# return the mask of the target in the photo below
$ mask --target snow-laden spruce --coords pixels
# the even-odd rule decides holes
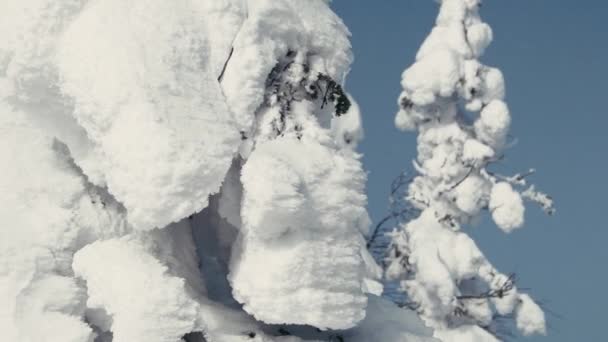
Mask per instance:
[[[524,220],[524,197],[540,203],[547,212],[552,213],[551,199],[530,187],[524,191],[526,174],[506,177],[495,174],[488,169],[491,164],[502,159],[511,119],[508,108],[504,101],[505,89],[501,70],[481,64],[478,59],[492,40],[492,29],[481,20],[478,12],[481,0],[442,0],[435,26],[418,51],[415,63],[404,71],[402,79],[403,91],[399,99],[400,109],[394,121],[399,129],[418,131],[418,157],[413,164],[418,174],[410,183],[405,200],[420,213],[418,217],[405,223],[394,234],[387,273],[390,278],[401,279],[402,290],[408,295],[408,306],[416,309],[427,324],[436,329],[435,336],[447,341],[489,341],[501,334],[504,320],[513,317],[519,331],[525,335],[545,332],[545,318],[543,312],[529,296],[518,291],[512,276],[504,276],[492,266],[471,238],[461,230],[461,226],[474,223],[483,210],[488,210],[497,226],[507,233],[522,227]]]
[[[6,167],[0,181],[0,212],[3,224],[0,231],[0,341],[110,342],[255,341],[339,340],[346,337],[349,341],[390,340],[427,341],[431,332],[410,312],[396,313],[396,306],[366,292],[379,293],[378,269],[365,249],[364,237],[369,226],[364,189],[366,177],[354,148],[362,135],[360,114],[354,100],[342,88],[352,59],[347,29],[323,0],[18,0],[0,2],[0,157]],[[342,333],[314,329],[356,327]]]

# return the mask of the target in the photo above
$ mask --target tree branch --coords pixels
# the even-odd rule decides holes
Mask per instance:
[[[220,74],[218,77],[218,82],[221,82],[223,78],[225,72],[227,68],[229,62],[232,56],[234,51],[234,47],[231,47],[230,53],[229,54],[224,64]]]

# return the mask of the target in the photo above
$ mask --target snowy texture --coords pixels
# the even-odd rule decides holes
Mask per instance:
[[[365,317],[366,291],[379,292],[374,266],[370,264],[363,237],[369,227],[364,190],[365,176],[357,155],[352,150],[362,135],[360,114],[355,102],[342,88],[341,84],[352,58],[347,29],[323,1],[309,1],[305,7],[298,1],[250,1],[248,15],[234,42],[234,50],[222,80],[224,93],[241,126],[243,142],[240,152],[243,159],[241,174],[242,192],[232,190],[232,181],[222,192],[220,200],[221,215],[233,224],[240,224],[238,238],[232,253],[229,276],[235,299],[244,305],[244,309],[258,319],[268,323],[287,323],[318,326],[323,329],[343,329],[352,327]],[[242,223],[223,210],[242,195],[240,212]]]
[[[342,147],[349,147],[353,149],[357,146],[358,142],[362,140],[364,134],[362,124],[362,120],[359,106],[351,95],[347,95],[351,105],[347,112],[342,115],[334,117],[331,122],[332,135],[336,143],[337,144]]]
[[[424,325],[417,315],[412,311],[398,307],[387,300],[376,296],[369,296],[368,301],[368,306],[366,318],[355,328],[348,331],[343,336],[345,341],[360,342],[369,342],[373,341],[394,342],[402,341],[413,342],[439,342],[432,338],[433,331]]]
[[[86,293],[81,283],[74,279],[71,264],[73,253],[92,241],[126,234],[130,229],[126,221],[124,209],[102,190],[90,185],[71,161],[64,146],[46,135],[44,131],[32,124],[26,115],[5,102],[0,100],[0,158],[11,167],[4,168],[0,183],[3,194],[0,198],[0,215],[5,223],[0,232],[0,296],[4,304],[0,310],[1,339],[8,341],[93,341],[93,332],[83,320]]]
[[[176,342],[185,334],[195,330],[199,315],[197,303],[189,296],[183,279],[170,275],[168,267],[160,262],[149,253],[153,246],[148,246],[134,237],[130,236],[125,238],[93,243],[76,253],[73,266],[75,274],[86,281],[88,297],[87,306],[92,313],[88,319],[93,325],[113,332],[113,341],[120,342],[139,340],[154,342]],[[128,277],[128,281],[120,281],[124,277]]]
[[[501,341],[487,331],[477,326],[461,326],[455,329],[445,330],[440,330],[436,331],[435,336],[442,341],[474,342],[497,342]]]
[[[546,334],[546,328],[544,324],[545,316],[543,312],[533,300],[527,294],[522,294],[519,298],[519,302],[515,313],[517,328],[525,335],[530,335],[538,333]]]
[[[515,229],[520,227],[523,225],[525,208],[523,202],[519,193],[513,190],[510,184],[503,182],[501,182],[494,185],[490,195],[489,208],[492,213],[492,217],[499,227],[506,232],[510,232]]]
[[[387,340],[429,341],[431,333],[414,314],[368,294],[381,294],[380,270],[364,246],[369,227],[364,190],[366,177],[355,149],[362,136],[361,114],[355,101],[342,87],[352,59],[348,30],[324,0],[215,0],[211,1],[111,0],[8,0],[0,3],[0,153],[5,166],[0,182],[0,214],[4,223],[0,236],[0,341],[127,342],[324,341],[346,337],[351,341]],[[528,308],[521,323],[532,327]],[[318,331],[314,328],[351,329],[347,331]]]
[[[298,51],[303,54],[311,54],[310,67],[324,71],[332,78],[341,83],[352,60],[348,31],[342,22],[329,8],[325,0],[308,0],[305,5],[296,0],[248,0],[247,5],[247,18],[238,32],[233,44],[234,50],[222,79],[222,86],[230,107],[235,114],[241,131],[249,137],[254,124],[255,113],[264,100],[268,76],[280,59],[290,51]]]
[[[227,47],[223,45],[211,48],[205,38],[215,34],[204,25],[205,9],[192,0],[175,3],[160,1],[128,3],[117,1],[92,1],[65,32],[58,46],[57,60],[62,92],[72,97],[75,104],[75,116],[95,145],[95,153],[101,153],[101,180],[115,196],[128,210],[130,222],[138,229],[150,229],[165,226],[205,207],[210,194],[217,192],[239,144],[238,132],[213,71],[219,67],[208,52]]]
[[[415,218],[402,224],[401,229],[393,233],[388,259],[387,276],[400,281],[402,289],[408,296],[407,306],[417,310],[426,323],[436,329],[435,336],[447,341],[494,341],[502,331],[504,319],[513,317],[520,332],[526,335],[545,332],[545,321],[541,309],[526,295],[518,292],[513,277],[500,274],[489,262],[470,237],[460,229],[464,225],[476,223],[483,210],[488,210],[497,226],[505,232],[510,232],[524,224],[524,206],[522,197],[538,202],[548,213],[553,212],[551,199],[531,187],[523,191],[527,174],[505,177],[487,170],[492,164],[502,159],[511,119],[508,107],[504,101],[505,91],[504,80],[500,70],[481,64],[478,59],[492,40],[492,29],[481,20],[478,11],[481,2],[477,0],[442,0],[435,26],[418,51],[415,63],[403,72],[402,83],[403,91],[399,98],[400,109],[395,118],[395,124],[400,130],[418,130],[418,156],[413,166],[419,174],[409,182],[407,192],[401,200],[409,203],[405,207]]]
[[[230,280],[233,285],[236,299],[244,303],[246,310],[265,322],[280,323],[308,324],[323,328],[342,329],[352,327],[363,318],[366,301],[361,287],[364,273],[361,251],[365,248],[360,232],[368,224],[363,187],[365,177],[357,160],[334,153],[326,147],[315,143],[285,137],[258,145],[243,169],[243,225],[238,249],[234,257]],[[335,276],[338,269],[342,276]]]

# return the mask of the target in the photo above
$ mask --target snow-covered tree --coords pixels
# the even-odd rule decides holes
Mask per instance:
[[[0,341],[117,342],[350,340],[354,341],[427,340],[431,333],[410,311],[400,311],[379,296],[378,269],[364,246],[369,223],[364,188],[366,178],[355,147],[362,134],[357,103],[342,89],[352,58],[347,28],[322,0],[8,0],[0,2],[0,158],[3,162],[0,241]],[[328,329],[350,329],[338,333]]]
[[[239,232],[230,263],[229,279],[237,301],[244,304],[245,310],[264,322],[277,323],[310,324],[321,328],[343,329],[355,326],[365,315],[366,297],[362,289],[365,273],[363,234],[369,227],[364,190],[365,176],[357,154],[349,147],[357,141],[342,129],[344,120],[359,121],[358,113],[338,82],[344,78],[351,59],[348,31],[323,2],[314,1],[305,5],[296,1],[250,1],[247,18],[234,40],[234,49],[222,78],[222,84],[229,103],[237,115],[246,118],[241,129],[243,142],[240,151],[240,186],[236,189],[240,199],[231,198],[236,193],[221,195],[219,206],[226,209],[225,201],[241,203],[235,215],[225,211],[221,214],[228,217],[240,215]],[[344,273],[339,277],[330,276],[337,270]]]
[[[530,297],[517,289],[513,275],[504,275],[493,267],[462,227],[476,222],[483,211],[489,211],[493,220],[499,228],[508,233],[521,227],[524,222],[524,198],[539,203],[549,213],[553,212],[551,199],[525,183],[529,173],[506,177],[489,170],[492,164],[502,159],[507,140],[511,117],[504,99],[505,91],[503,76],[499,69],[480,64],[479,58],[492,40],[492,30],[479,16],[480,0],[442,0],[435,26],[418,51],[415,63],[405,70],[402,77],[403,91],[399,99],[400,109],[395,118],[395,125],[402,130],[416,130],[418,134],[417,159],[413,163],[418,175],[408,182],[398,182],[393,192],[406,185],[401,204],[391,215],[398,217],[405,212],[416,217],[403,223],[393,234],[387,260],[387,277],[398,280],[408,299],[407,306],[416,310],[428,325],[435,329],[435,336],[445,341],[490,341],[503,334],[507,321],[514,321],[519,331],[525,335],[546,333],[544,312]]]

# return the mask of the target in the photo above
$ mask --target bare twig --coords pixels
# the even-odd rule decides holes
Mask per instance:
[[[406,214],[414,209],[406,202],[405,195],[405,188],[412,180],[412,178],[407,176],[407,172],[403,171],[394,179],[391,185],[389,200],[390,204],[389,213],[378,222],[368,240],[366,246],[369,249],[380,235],[383,227],[386,223],[392,220],[399,222],[402,220],[406,219]]]
[[[227,68],[229,62],[232,56],[234,51],[234,47],[232,47],[228,56],[225,62],[224,63],[222,70],[219,76],[218,77],[218,82],[221,82],[223,78],[225,72]]]

